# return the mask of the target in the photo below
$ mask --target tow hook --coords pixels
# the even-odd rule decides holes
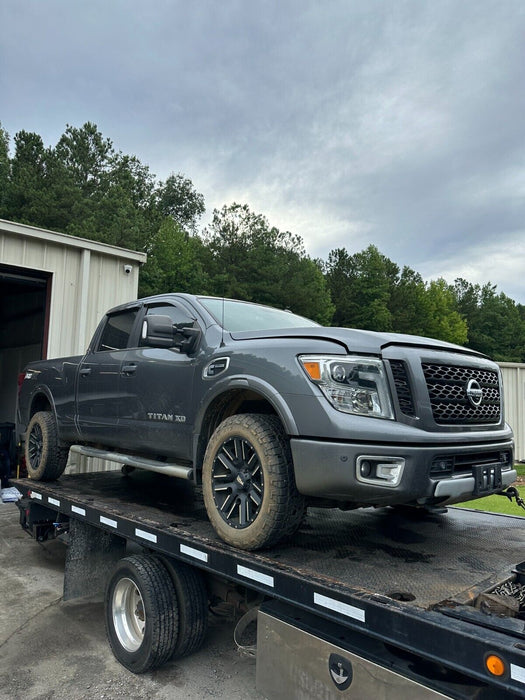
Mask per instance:
[[[513,497],[515,500],[517,505],[525,510],[525,501],[520,496],[518,490],[513,486],[511,486],[506,489],[508,490],[498,492],[497,495],[506,496],[512,503]]]

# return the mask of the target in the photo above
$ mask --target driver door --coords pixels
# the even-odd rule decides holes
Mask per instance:
[[[158,348],[142,346],[126,350],[121,369],[121,381],[122,401],[120,406],[119,433],[122,446],[133,451],[152,456],[167,456],[173,459],[191,459],[194,412],[192,404],[196,359],[175,348]],[[188,321],[191,315],[181,304],[164,303],[146,306],[145,313],[168,316],[176,323]]]

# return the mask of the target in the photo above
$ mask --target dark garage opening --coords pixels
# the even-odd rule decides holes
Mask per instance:
[[[0,423],[15,422],[18,379],[18,375],[30,361],[44,358],[47,346],[47,336],[51,275],[47,273],[8,266],[0,265]]]

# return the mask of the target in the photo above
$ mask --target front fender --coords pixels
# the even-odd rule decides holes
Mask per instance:
[[[249,390],[253,391],[269,402],[282,422],[286,435],[295,436],[299,435],[297,426],[290,408],[284,397],[269,383],[257,377],[242,375],[232,375],[216,382],[204,396],[199,407],[195,422],[194,443],[194,461],[196,460],[199,439],[205,417],[212,403],[220,396],[232,390]]]

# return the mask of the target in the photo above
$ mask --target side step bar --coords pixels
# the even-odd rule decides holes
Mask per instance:
[[[132,467],[156,472],[183,479],[190,480],[193,478],[193,468],[172,463],[148,459],[126,454],[108,451],[91,447],[80,445],[71,445],[70,452],[82,455],[88,457],[98,458]]]

